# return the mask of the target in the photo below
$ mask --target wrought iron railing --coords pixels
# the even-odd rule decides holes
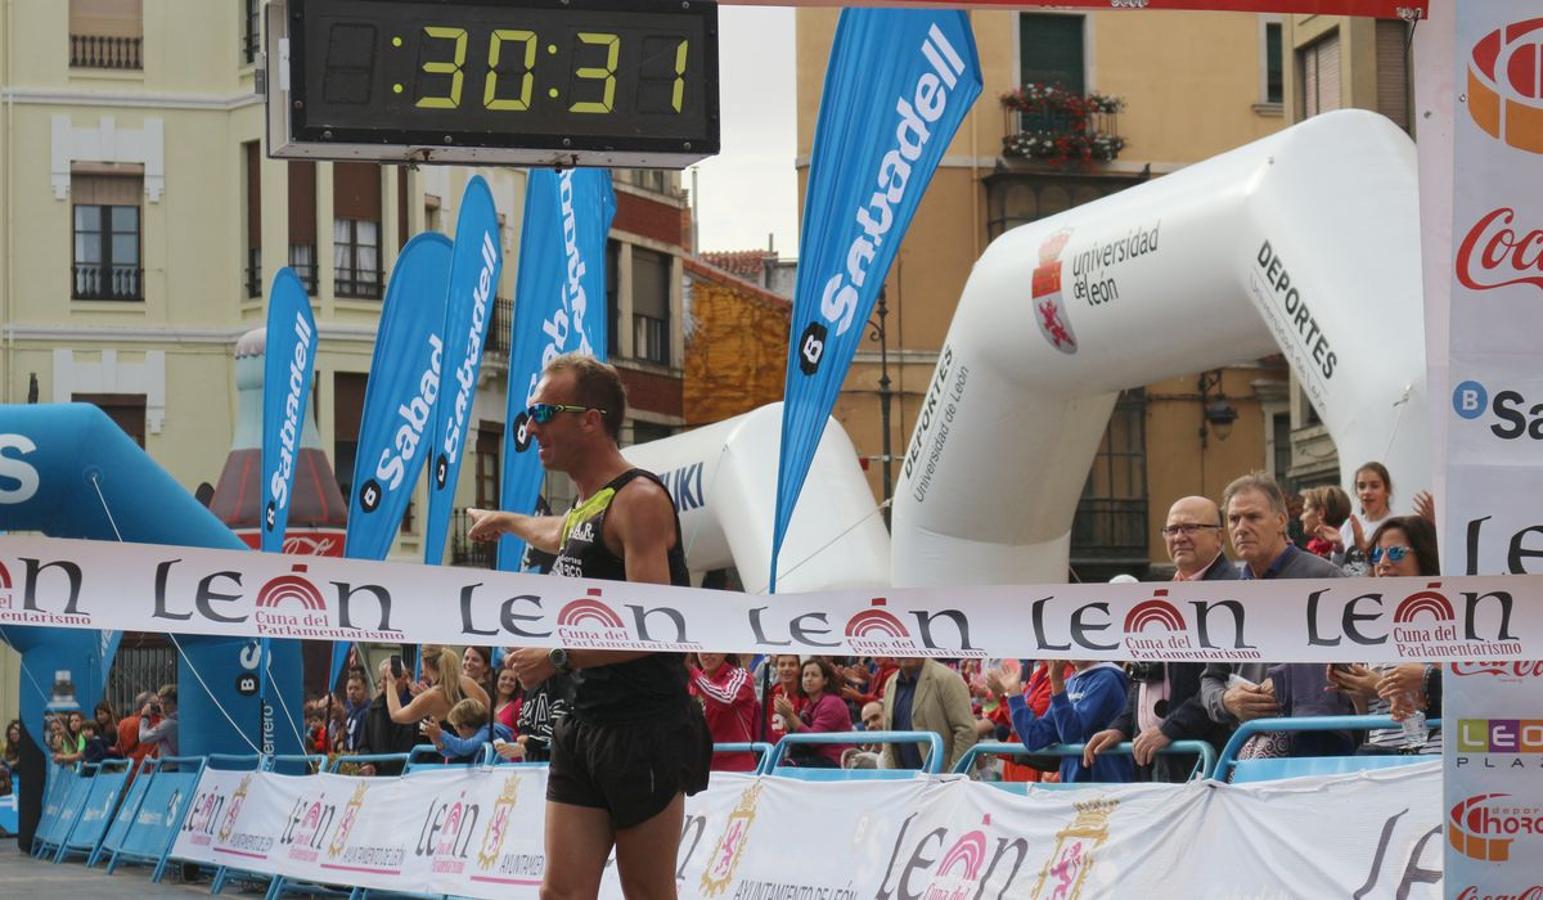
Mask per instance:
[[[472,522],[464,509],[453,509],[449,535],[450,553],[450,564],[454,566],[496,569],[497,542],[475,542],[468,539],[466,534]]]
[[[379,299],[382,295],[382,279],[380,273],[360,272],[340,267],[335,269],[335,295],[340,297],[370,299]]]
[[[485,352],[506,356],[510,355],[513,324],[514,303],[512,298],[496,297],[494,303],[494,309],[485,343]]]
[[[92,300],[136,301],[143,300],[142,280],[142,270],[134,265],[105,265],[94,263],[75,263],[72,269],[72,295],[75,299]]]
[[[158,642],[149,646],[130,646],[131,634],[119,648],[112,664],[104,697],[111,702],[116,713],[121,717],[137,710],[132,707],[137,694],[144,691],[155,691],[165,684],[177,684],[178,668],[176,648]]]
[[[290,244],[288,258],[289,266],[304,285],[308,295],[316,297],[318,282],[318,268],[315,261],[316,257],[316,248],[314,244]]]
[[[70,34],[70,66],[80,68],[94,68],[124,70],[138,70],[142,68],[142,38]]]

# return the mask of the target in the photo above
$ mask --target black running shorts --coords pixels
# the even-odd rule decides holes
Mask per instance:
[[[620,831],[641,824],[663,811],[679,793],[694,795],[707,787],[712,754],[712,740],[699,706],[693,702],[679,715],[622,723],[596,722],[572,715],[558,722],[554,731],[546,797],[548,801],[607,810],[612,828]]]

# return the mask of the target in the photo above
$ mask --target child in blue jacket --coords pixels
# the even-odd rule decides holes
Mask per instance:
[[[1052,744],[1080,744],[1107,727],[1125,707],[1128,687],[1128,676],[1118,664],[1104,662],[1079,661],[1074,663],[1076,670],[1070,679],[1065,679],[1061,665],[1050,665],[1051,699],[1046,715],[1036,716],[1028,706],[1020,689],[1019,676],[992,672],[987,676],[988,686],[1007,700],[1014,730],[1028,750],[1038,750]],[[1129,756],[1107,754],[1096,757],[1091,768],[1083,765],[1080,755],[1063,756],[1060,765],[1061,783],[1091,782],[1117,783],[1134,781],[1133,764]]]

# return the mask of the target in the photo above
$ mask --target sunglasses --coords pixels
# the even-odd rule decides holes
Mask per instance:
[[[1385,549],[1381,547],[1372,548],[1369,554],[1370,562],[1374,565],[1379,563],[1385,555],[1389,562],[1398,563],[1405,559],[1412,550],[1406,546],[1393,546]]]
[[[606,410],[594,407],[563,404],[536,403],[527,407],[525,411],[528,420],[543,425],[549,423],[560,413],[581,413],[593,410],[605,414]]]

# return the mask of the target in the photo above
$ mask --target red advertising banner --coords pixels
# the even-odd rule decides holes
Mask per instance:
[[[1034,2],[1030,0],[719,0],[726,5],[767,5],[800,7],[837,6],[957,7],[1029,9],[1039,7],[1090,9],[1145,9],[1346,15],[1385,18],[1425,18],[1430,0],[1056,0],[1052,2]]]

